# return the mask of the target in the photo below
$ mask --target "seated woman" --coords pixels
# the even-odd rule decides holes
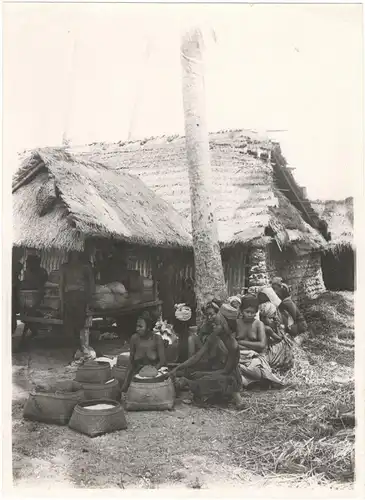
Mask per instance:
[[[215,396],[232,398],[237,408],[242,408],[243,402],[239,392],[241,387],[241,378],[238,370],[239,352],[237,343],[228,326],[227,322],[220,312],[221,303],[215,299],[204,307],[205,320],[198,333],[195,347],[200,346],[195,354],[169,373],[174,377],[183,371],[185,376],[180,379],[180,387],[188,386],[196,398],[208,399]]]
[[[241,309],[241,317],[237,321],[237,339],[240,350],[240,357],[239,366],[243,384],[245,388],[254,383],[283,385],[279,378],[273,374],[269,364],[265,355],[267,348],[267,343],[264,324],[259,320],[254,318],[258,311],[258,299],[252,295],[247,295],[242,298]]]
[[[136,333],[132,335],[130,342],[130,352],[129,363],[125,380],[121,391],[126,393],[133,378],[144,366],[154,366],[158,370],[164,366],[165,366],[165,350],[164,343],[161,336],[153,332],[154,321],[149,314],[144,313],[137,321],[136,328]]]
[[[274,293],[272,289],[264,288],[258,293],[259,312],[260,319],[264,325],[268,346],[266,354],[266,357],[271,368],[282,370],[287,370],[292,368],[294,360],[292,349],[292,343],[290,339],[286,334],[281,315],[276,306],[271,302],[269,298]]]
[[[293,337],[306,332],[308,328],[307,324],[303,315],[291,297],[288,285],[283,282],[282,278],[274,278],[272,282],[272,288],[281,300],[279,307],[279,311],[281,312],[287,333]]]

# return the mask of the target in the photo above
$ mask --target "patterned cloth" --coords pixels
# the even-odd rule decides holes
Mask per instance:
[[[280,385],[284,385],[281,381],[272,371],[268,361],[264,354],[260,354],[252,350],[240,348],[240,354],[239,367],[243,386],[246,387],[255,382],[269,381]]]
[[[294,363],[294,356],[292,348],[292,341],[284,332],[283,336],[283,340],[275,344],[270,345],[266,354],[267,360],[272,369],[276,369],[281,371],[285,371],[291,369]]]

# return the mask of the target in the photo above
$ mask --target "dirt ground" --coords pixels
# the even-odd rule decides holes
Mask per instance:
[[[351,489],[353,477],[352,462],[354,429],[336,428],[327,423],[323,415],[338,414],[339,403],[352,409],[353,400],[349,395],[353,386],[353,296],[349,294],[330,294],[320,303],[312,303],[312,324],[317,330],[303,347],[297,349],[298,361],[286,378],[292,385],[284,390],[244,391],[247,408],[239,413],[232,407],[197,408],[179,399],[174,410],[167,412],[127,412],[128,429],[99,437],[91,438],[76,433],[68,428],[26,421],[22,417],[23,406],[34,384],[52,383],[60,380],[73,378],[74,374],[67,367],[72,355],[71,350],[55,346],[47,339],[34,339],[26,351],[13,354],[13,470],[14,486],[51,488],[147,488],[178,487],[198,489],[202,488],[251,486],[258,487],[282,486]],[[329,335],[323,336],[319,329],[322,321],[317,309],[332,303],[337,311],[340,303],[347,307]],[[116,341],[110,341],[102,346],[103,354],[112,354],[121,350]]]

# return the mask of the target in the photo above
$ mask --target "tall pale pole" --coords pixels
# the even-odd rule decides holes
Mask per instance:
[[[212,174],[210,160],[209,141],[206,117],[204,70],[203,59],[204,43],[202,31],[198,28],[191,28],[182,35],[181,49],[182,79],[187,159],[188,159],[191,206],[191,214],[195,267],[195,284],[199,313],[201,305],[214,297],[223,299],[227,297],[216,222],[212,200]]]

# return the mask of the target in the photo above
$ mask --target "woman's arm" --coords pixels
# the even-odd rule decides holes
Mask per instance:
[[[282,337],[276,333],[274,329],[269,326],[265,326],[265,333],[267,337],[267,338],[271,338],[275,341],[281,341],[282,339]]]
[[[219,333],[220,333],[220,329],[216,327],[213,331],[209,336],[207,340],[199,350],[192,356],[187,360],[172,370],[170,374],[174,375],[177,371],[189,367],[193,366],[201,360],[203,356],[207,353],[211,346],[217,341]]]
[[[297,308],[293,301],[292,300],[286,301],[288,300],[284,300],[281,304],[281,308],[289,314],[292,318],[295,323],[297,320]]]
[[[263,351],[265,349],[266,345],[266,337],[263,323],[260,321],[256,321],[252,326],[255,330],[257,340],[255,341],[239,340],[238,341],[239,346],[254,350],[255,351],[259,353]]]

